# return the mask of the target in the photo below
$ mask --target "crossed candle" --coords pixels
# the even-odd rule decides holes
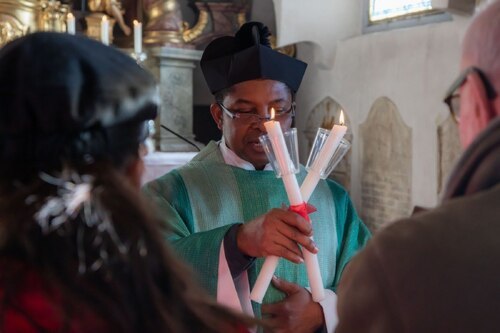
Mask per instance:
[[[272,119],[264,124],[268,134],[260,138],[269,159],[278,177],[282,177],[291,207],[306,204],[314,189],[321,178],[326,178],[325,171],[332,171],[332,158],[348,127],[342,125],[343,115],[341,113],[341,125],[335,125],[330,133],[324,130],[318,132],[313,149],[308,162],[308,174],[300,190],[295,174],[298,170],[292,162],[280,124]],[[317,256],[302,248],[312,295],[314,301],[318,302],[324,299],[325,295]],[[261,303],[278,263],[279,257],[275,256],[267,256],[251,292],[250,298],[254,301]],[[341,159],[349,147],[347,141],[343,141],[344,152],[339,157],[337,153],[337,162]],[[293,128],[289,135],[296,136],[296,132]],[[295,145],[295,152],[292,148],[292,153],[297,155]],[[271,118],[273,118],[273,110],[271,110]],[[309,165],[312,160],[313,164]]]

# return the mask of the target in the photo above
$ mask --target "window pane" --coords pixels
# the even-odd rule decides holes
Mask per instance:
[[[415,13],[432,9],[431,0],[370,0],[370,21],[378,21],[405,15]]]

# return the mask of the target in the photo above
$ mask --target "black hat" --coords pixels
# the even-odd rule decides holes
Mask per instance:
[[[215,39],[206,47],[201,60],[201,68],[210,90],[213,94],[221,90],[241,82],[256,79],[269,79],[284,82],[294,93],[298,90],[307,66],[306,63],[273,50],[268,39],[270,35],[268,28],[259,22],[248,22],[241,27],[234,37],[228,36]]]
[[[156,117],[158,102],[158,92],[154,78],[124,53],[87,38],[56,33],[34,33],[7,44],[0,51],[0,161],[0,172],[31,164],[31,170],[43,170],[60,165],[61,161],[78,159],[85,155],[93,160],[108,157],[126,145],[136,144],[145,139],[144,122]]]

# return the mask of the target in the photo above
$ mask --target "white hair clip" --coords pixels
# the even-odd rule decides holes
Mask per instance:
[[[80,175],[75,172],[62,172],[70,176],[58,178],[44,173],[39,174],[42,180],[57,187],[57,195],[48,197],[40,209],[33,216],[41,228],[43,234],[48,234],[59,229],[66,224],[79,218],[83,223],[76,224],[77,240],[77,249],[79,260],[79,274],[87,272],[87,265],[93,271],[99,270],[109,258],[108,247],[104,242],[108,237],[121,255],[128,253],[128,248],[120,239],[114,227],[112,219],[99,200],[98,189],[93,186],[94,178],[88,175]],[[86,257],[84,239],[85,228],[95,228],[95,237],[90,246],[97,248],[99,255],[95,260]],[[27,198],[27,204],[32,203],[34,198]]]

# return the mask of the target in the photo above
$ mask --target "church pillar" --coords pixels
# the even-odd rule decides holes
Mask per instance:
[[[183,141],[174,135],[158,127],[161,123],[191,141],[194,141],[193,126],[193,72],[196,62],[201,59],[202,52],[197,50],[167,47],[150,48],[150,53],[153,62],[148,66],[157,78],[159,84],[161,103],[157,127],[157,148],[162,151],[172,151],[176,152],[193,151],[194,147]]]

